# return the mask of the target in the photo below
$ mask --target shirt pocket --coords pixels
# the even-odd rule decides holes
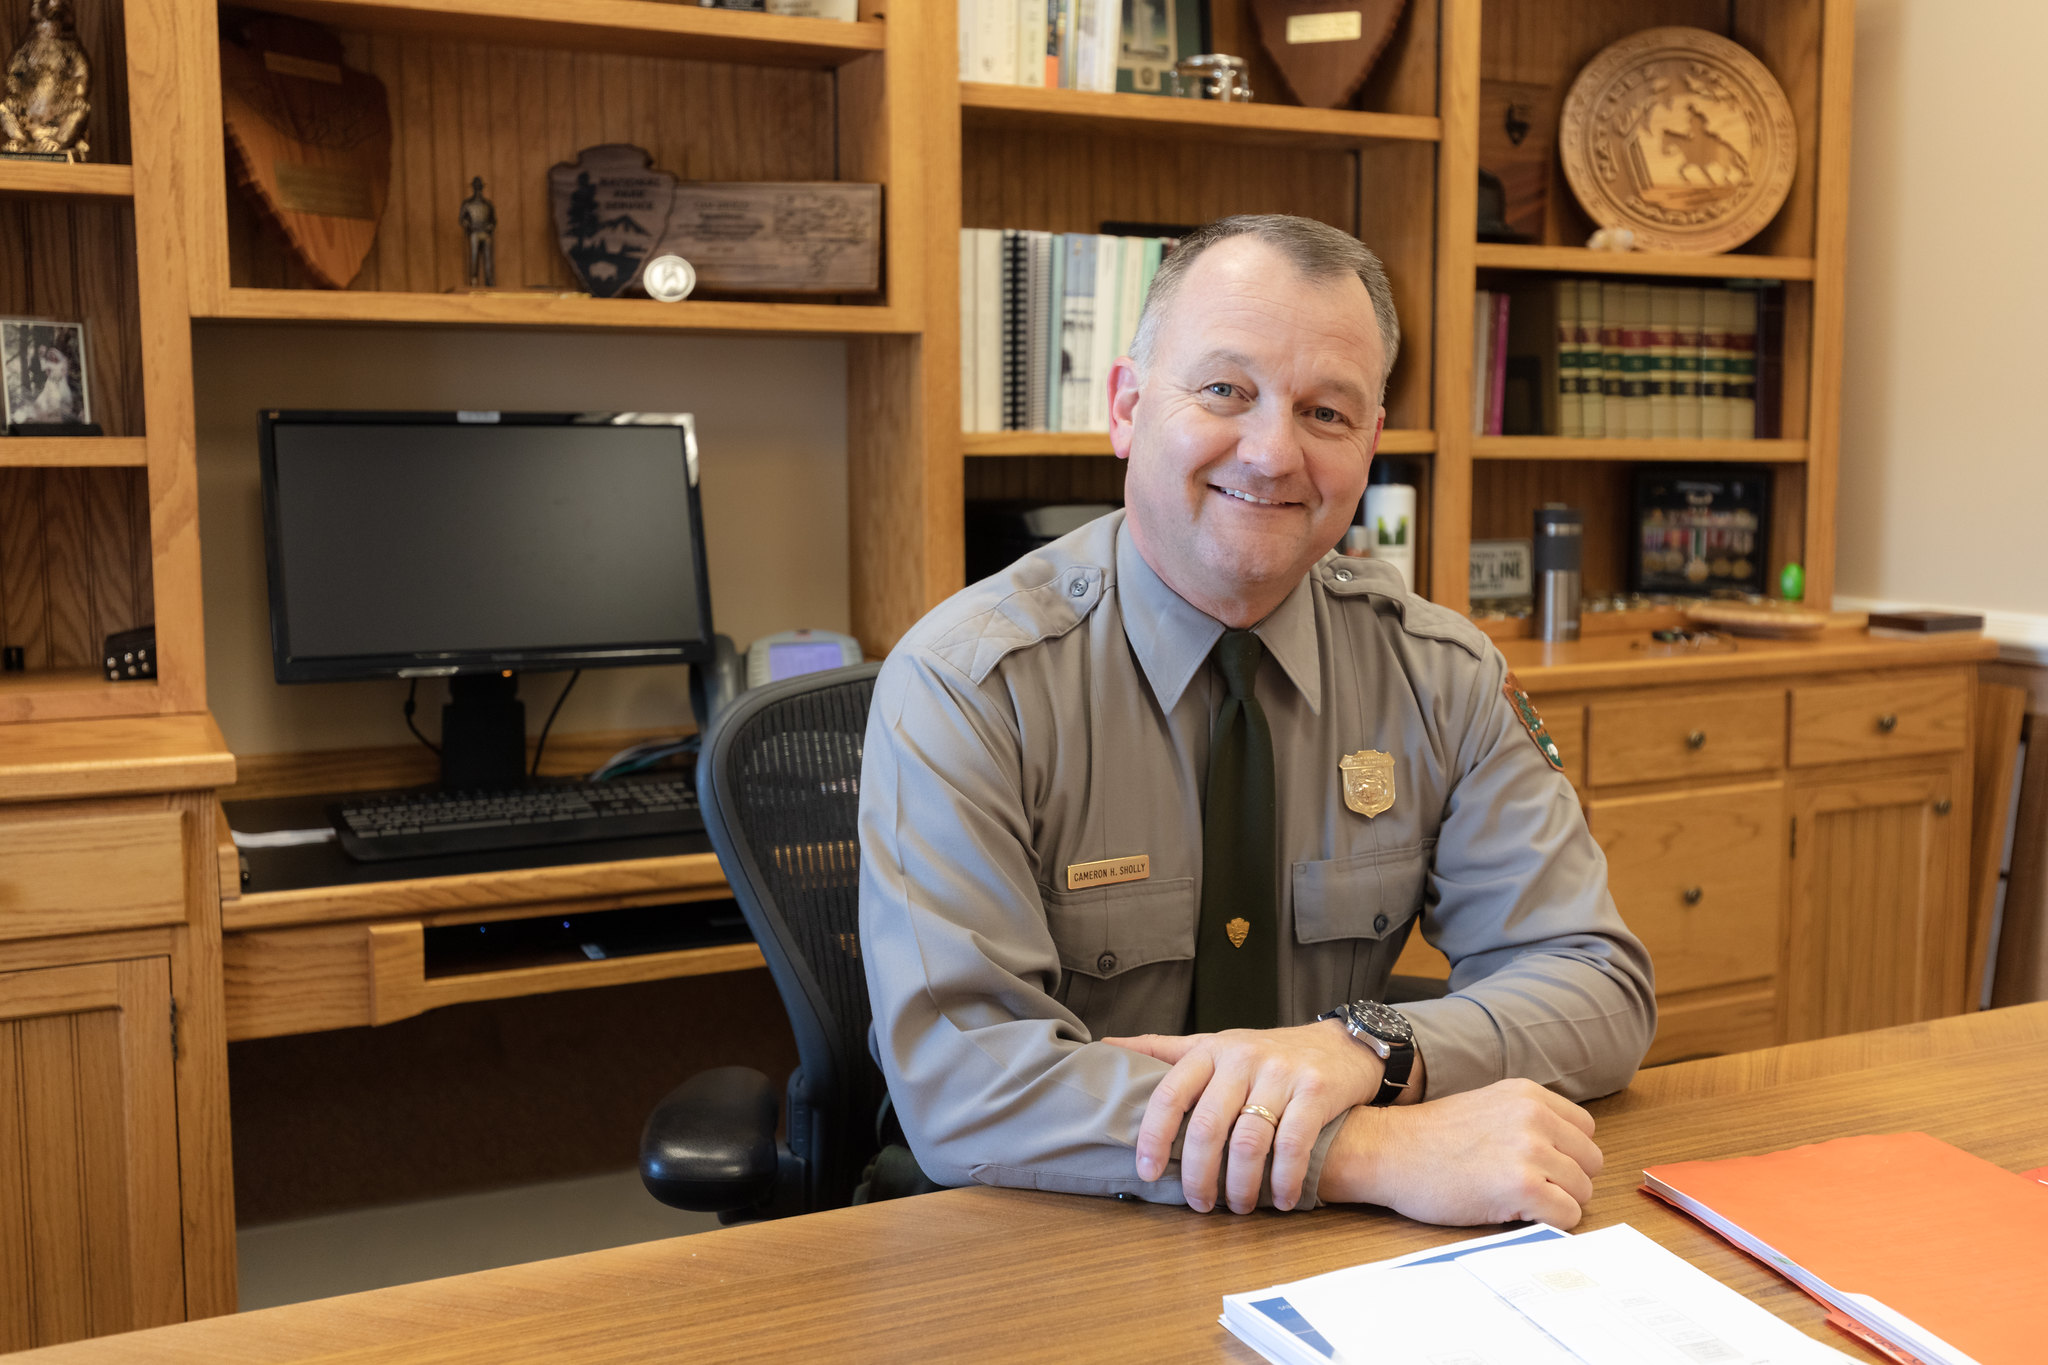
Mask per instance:
[[[1434,838],[1408,847],[1364,852],[1328,860],[1295,862],[1292,868],[1293,913],[1296,941],[1306,944],[1353,940],[1381,940],[1398,933],[1422,908]]]
[[[1194,958],[1198,913],[1192,876],[1151,883],[1134,883],[1073,892],[1040,888],[1050,930],[1064,971],[1104,981],[1144,965]]]

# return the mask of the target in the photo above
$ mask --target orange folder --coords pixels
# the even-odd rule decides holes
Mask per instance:
[[[1851,1296],[1867,1296],[1985,1365],[2040,1365],[2048,1352],[2048,1186],[2003,1169],[1922,1132],[1845,1138],[1759,1156],[1670,1164],[1646,1169],[1646,1176],[1764,1246],[1764,1260],[1838,1311],[1855,1308]],[[1824,1281],[1822,1293],[1805,1279]]]

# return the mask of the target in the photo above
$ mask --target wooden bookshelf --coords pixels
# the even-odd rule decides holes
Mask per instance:
[[[962,81],[959,92],[963,117],[970,126],[1054,129],[1071,132],[1191,138],[1242,145],[1342,148],[1378,142],[1435,142],[1441,135],[1441,121],[1433,116],[1313,109],[1277,104],[1227,104],[1147,95],[1036,88]]]
[[[133,168],[129,165],[96,163],[53,163],[0,158],[0,195],[45,196],[56,198],[98,198],[123,200],[132,198],[134,190]]]
[[[1569,246],[1478,243],[1474,251],[1475,268],[1589,275],[1659,276],[1674,278],[1751,279],[1785,281],[1809,281],[1815,277],[1816,263],[1811,257],[1782,257],[1734,253],[1704,256],[1659,252],[1620,253]]]
[[[147,464],[147,441],[138,437],[74,437],[60,438],[0,437],[0,468],[77,468],[142,467]]]
[[[342,29],[508,45],[765,65],[835,68],[886,47],[884,27],[878,20],[850,23],[701,7],[664,0],[255,0],[254,8],[295,16]]]
[[[194,315],[243,320],[409,324],[435,326],[477,325],[579,329],[661,330],[792,335],[914,333],[919,322],[903,308],[812,303],[756,303],[690,299],[671,304],[647,299],[597,299],[587,295],[538,292],[434,293],[230,287],[221,303]]]
[[[1545,461],[1706,462],[1804,463],[1808,457],[1808,443],[1803,440],[1764,439],[1724,440],[1593,438],[1534,436],[1475,436],[1469,441],[1472,458],[1479,460]]]

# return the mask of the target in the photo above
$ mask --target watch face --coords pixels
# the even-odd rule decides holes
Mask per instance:
[[[1359,1027],[1379,1038],[1396,1045],[1412,1043],[1413,1031],[1410,1022],[1396,1009],[1378,1002],[1360,1001],[1352,1006],[1352,1015]]]

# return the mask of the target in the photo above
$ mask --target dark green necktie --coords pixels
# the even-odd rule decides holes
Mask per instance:
[[[1211,654],[1230,691],[1214,721],[1205,798],[1201,913],[1196,954],[1193,1024],[1196,1033],[1229,1028],[1271,1028],[1278,1023],[1278,923],[1275,874],[1276,818],[1274,758],[1270,727],[1253,690],[1264,647],[1250,630],[1227,630]]]

